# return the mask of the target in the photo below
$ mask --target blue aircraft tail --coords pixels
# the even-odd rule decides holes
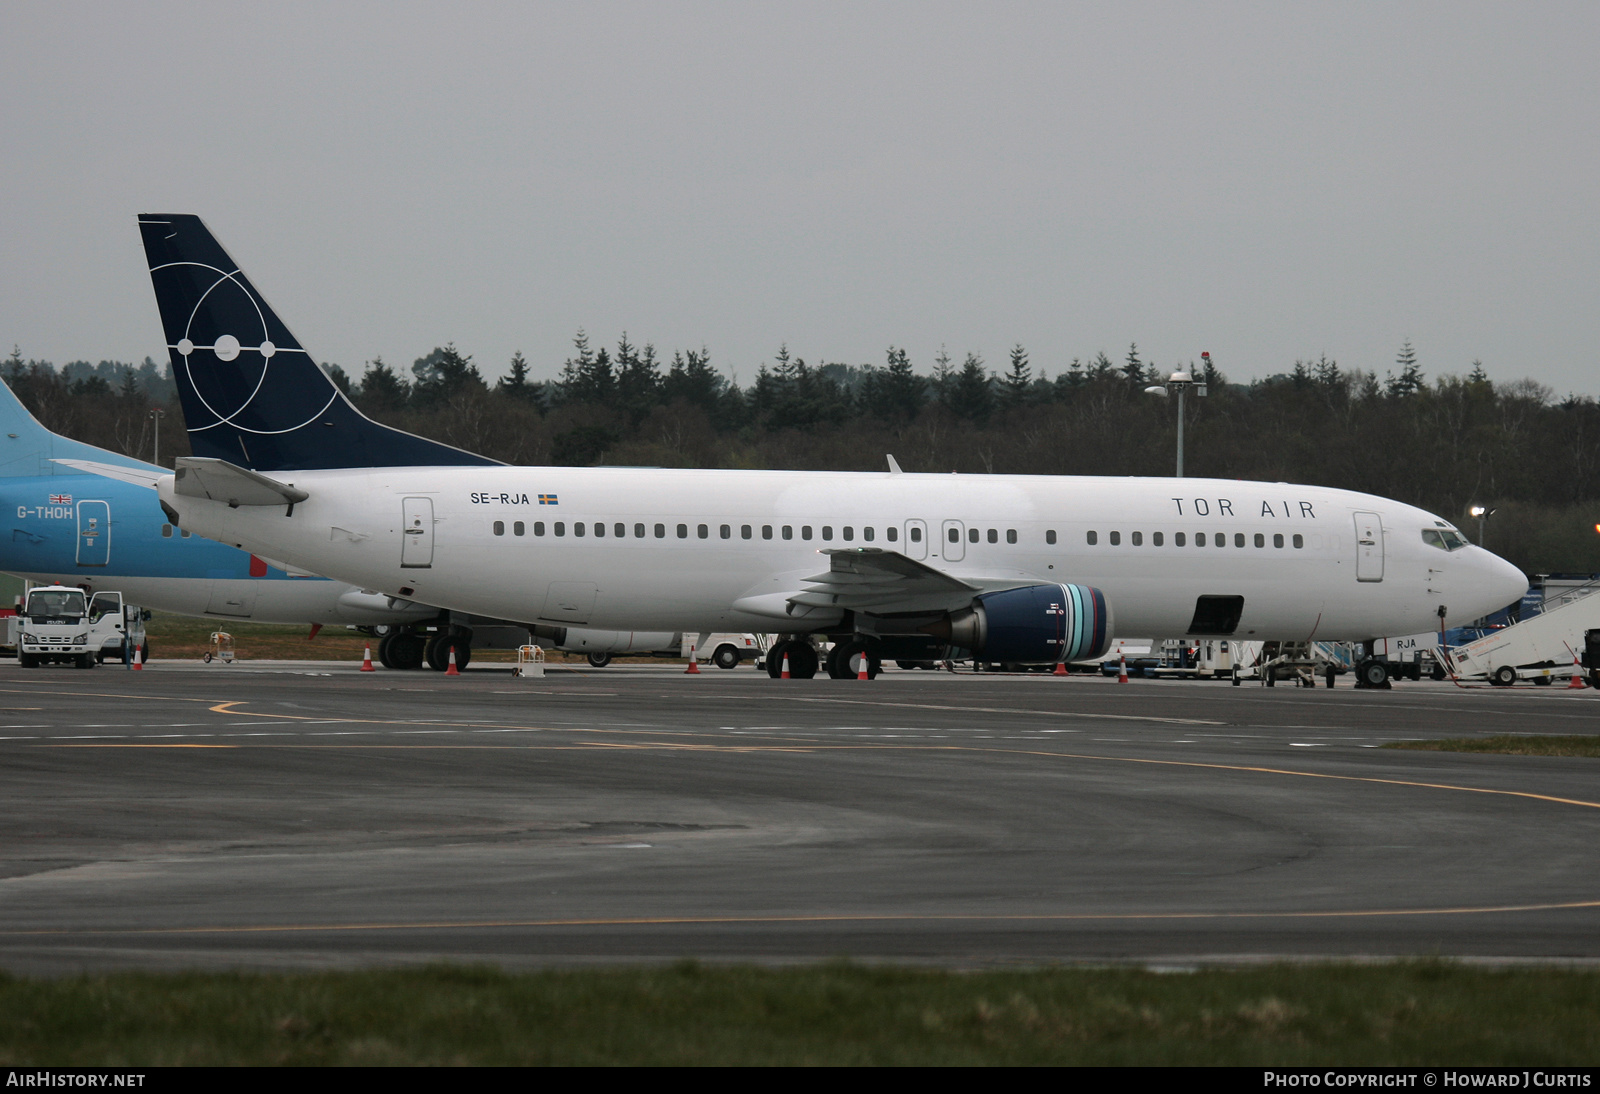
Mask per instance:
[[[373,422],[358,411],[289,331],[197,216],[182,214],[142,214],[139,223],[193,454],[225,460],[258,471],[351,467],[493,465],[496,461]]]
[[[154,470],[153,465],[53,433],[33,417],[7,385],[0,382],[0,478],[81,475],[81,471],[52,462],[57,459],[86,460]]]

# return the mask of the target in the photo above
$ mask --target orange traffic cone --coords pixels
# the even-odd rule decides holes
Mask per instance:
[[[1059,676],[1067,676],[1068,674],[1065,663],[1063,662],[1058,662],[1055,667],[1052,675]]]
[[[860,659],[857,680],[862,681],[866,681],[870,679],[869,672],[869,654],[863,649],[859,655]]]
[[[1574,659],[1573,672],[1568,687],[1569,690],[1576,689],[1582,689],[1586,686],[1582,678],[1581,671],[1581,667],[1579,657],[1575,654]]]
[[[1118,684],[1127,684],[1129,680],[1126,667],[1126,659],[1124,654],[1119,661],[1119,666]]]
[[[133,656],[132,669],[136,671],[142,670],[142,647],[135,645],[133,652]]]
[[[459,676],[460,674],[457,664],[455,648],[452,644],[449,649],[448,665],[445,676]]]
[[[696,648],[692,643],[691,652],[685,674],[700,674],[697,663]]]
[[[783,655],[780,678],[783,679],[791,679],[790,660],[787,650]]]
[[[374,672],[375,670],[371,656],[370,643],[364,647],[364,659],[360,671],[363,672]]]

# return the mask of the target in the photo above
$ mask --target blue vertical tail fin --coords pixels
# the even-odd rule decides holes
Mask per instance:
[[[197,216],[182,214],[141,214],[139,224],[192,450],[196,456],[214,457],[260,471],[351,467],[489,465],[499,462],[374,422],[363,415],[302,347]]]
[[[53,433],[36,420],[7,385],[0,382],[0,478],[75,475],[83,473],[52,462],[57,459],[76,459],[154,470],[153,465]]]

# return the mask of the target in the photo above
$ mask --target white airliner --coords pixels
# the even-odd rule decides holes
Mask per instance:
[[[1476,618],[1517,599],[1527,587],[1523,574],[1430,512],[1372,495],[1320,487],[1229,480],[921,474],[851,473],[504,466],[379,425],[360,415],[316,365],[195,216],[154,214],[139,218],[194,452],[157,483],[163,507],[185,529],[389,596],[535,624],[612,628],[828,634],[837,643],[827,669],[844,676],[857,662],[969,654],[990,661],[1043,663],[1094,658],[1120,633],[1288,640],[1366,640]],[[795,675],[812,675],[818,667],[811,643],[791,639],[768,656],[774,674],[787,652]]]

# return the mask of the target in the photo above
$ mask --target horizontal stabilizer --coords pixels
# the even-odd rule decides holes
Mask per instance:
[[[230,506],[290,505],[307,499],[310,495],[305,491],[220,459],[199,457],[182,457],[176,461],[175,492],[180,495],[226,503]]]
[[[160,479],[166,476],[165,471],[152,466],[126,466],[86,460],[55,458],[53,462],[75,470],[154,489]]]

